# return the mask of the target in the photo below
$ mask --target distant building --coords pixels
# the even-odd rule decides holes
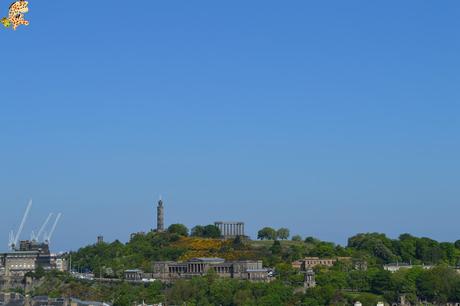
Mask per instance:
[[[351,257],[326,258],[322,259],[318,257],[306,257],[306,258],[299,260],[296,261],[292,263],[293,268],[295,268],[304,271],[309,268],[313,268],[317,266],[323,266],[332,267],[336,262],[341,261],[345,262],[348,261],[352,261]]]
[[[0,293],[0,305],[19,305],[17,306],[23,305],[25,304],[25,300],[24,296],[18,293],[15,293],[11,292],[9,293]]]
[[[38,260],[40,255],[38,251],[15,251],[17,252],[12,252],[0,254],[0,265],[3,269],[5,276],[24,276],[28,272],[34,271],[37,267]]]
[[[195,258],[185,262],[175,262],[171,261],[153,262],[153,271],[152,278],[164,281],[173,281],[179,279],[187,279],[196,276],[202,276],[211,271],[215,272],[220,277],[256,281],[262,281],[266,282],[270,280],[270,271],[262,267],[262,261],[254,261],[250,260],[242,261],[226,261],[221,258]]]
[[[398,263],[392,263],[386,264],[383,266],[384,270],[389,271],[393,273],[402,269],[410,269],[416,267],[420,267],[423,269],[428,270],[433,268],[433,266],[431,265],[413,265],[410,263],[402,263],[396,262]]]
[[[160,199],[158,203],[157,210],[157,232],[164,232],[164,210],[163,201]]]
[[[46,270],[57,269],[65,270],[65,260],[59,256],[50,253],[48,244],[34,241],[30,241],[21,241],[19,250],[5,253],[0,253],[0,275],[9,276],[23,276],[28,272],[33,272],[37,267],[41,267]]]
[[[305,272],[304,279],[304,287],[305,289],[312,288],[316,286],[315,273],[312,268],[308,268]]]
[[[97,244],[101,244],[104,243],[104,237],[101,235],[97,237]]]
[[[131,270],[126,270],[124,273],[124,278],[127,280],[138,281],[143,279],[144,277],[144,273],[142,270],[138,269],[133,269]]]
[[[222,237],[226,239],[233,238],[237,236],[245,236],[245,226],[244,222],[229,222],[217,221],[219,222],[215,222],[215,226],[218,227],[221,232]]]

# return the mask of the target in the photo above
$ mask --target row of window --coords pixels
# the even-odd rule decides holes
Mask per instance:
[[[10,265],[9,268],[12,269],[16,268],[33,269],[35,268],[35,265],[33,264],[12,264],[14,265]]]

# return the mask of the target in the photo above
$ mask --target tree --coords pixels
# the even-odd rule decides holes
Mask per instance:
[[[276,240],[275,240],[270,250],[271,250],[272,254],[275,255],[280,255],[282,252],[282,247],[280,241]]]
[[[460,249],[460,240],[456,240],[458,241],[455,241],[454,246],[455,244],[455,248]]]
[[[36,279],[40,279],[45,275],[45,271],[43,267],[42,266],[38,266],[35,270],[35,277]]]
[[[258,239],[263,240],[276,240],[277,234],[276,230],[270,227],[264,227],[263,229],[259,230],[258,235]]]
[[[195,237],[212,238],[220,238],[222,234],[220,230],[217,226],[213,225],[208,225],[204,226],[198,225],[193,228],[192,229],[191,235]]]
[[[305,243],[314,244],[316,244],[320,242],[319,240],[313,237],[310,236],[305,238]]]
[[[200,225],[196,225],[198,226],[193,227],[191,231],[191,236],[196,237],[202,237],[204,234],[204,227]]]
[[[240,236],[236,236],[233,240],[232,243],[232,247],[236,250],[242,250],[247,248],[248,246],[245,240]]]
[[[292,237],[292,241],[294,241],[298,242],[302,241],[302,237],[299,235],[295,235]]]
[[[220,230],[217,226],[213,225],[208,225],[204,227],[204,237],[207,238],[220,238],[221,236],[222,235]]]
[[[379,294],[383,294],[385,290],[389,289],[390,288],[391,280],[391,272],[383,270],[380,270],[371,277],[371,288],[374,293]]]
[[[352,290],[357,291],[368,291],[370,288],[370,282],[367,271],[353,270],[348,273],[348,285]]]
[[[173,234],[177,234],[181,236],[188,236],[188,229],[185,225],[181,224],[172,224],[168,227],[167,232]]]
[[[416,247],[416,252],[417,258],[421,260],[424,263],[435,264],[439,263],[442,259],[442,251],[440,246],[438,242],[429,238],[421,238],[417,240]]]
[[[391,239],[387,238],[385,234],[375,233],[367,233],[365,234],[359,234],[352,237],[348,239],[348,247],[358,250],[367,252],[378,258],[383,262],[387,263],[398,259],[395,253],[395,246]]]
[[[285,228],[280,228],[276,233],[277,238],[283,240],[285,240],[289,238],[290,234],[290,233],[289,229]]]

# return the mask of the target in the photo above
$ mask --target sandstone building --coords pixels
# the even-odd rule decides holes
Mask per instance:
[[[262,267],[262,261],[247,260],[243,261],[226,261],[221,258],[195,258],[184,262],[162,261],[153,263],[153,274],[144,274],[139,270],[127,270],[125,273],[125,278],[131,280],[139,280],[143,278],[151,278],[160,280],[166,282],[170,282],[179,279],[188,279],[197,276],[202,276],[212,271],[220,277],[245,280],[269,282],[271,278],[271,271]]]

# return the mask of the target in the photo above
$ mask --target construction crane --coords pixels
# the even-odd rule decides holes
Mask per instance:
[[[51,240],[52,237],[55,231],[57,225],[62,215],[61,213],[58,213],[53,225],[49,233],[44,235],[45,243],[50,244]]]
[[[15,236],[13,231],[10,232],[9,243],[9,247],[12,251],[13,250],[17,247],[18,241],[23,229],[29,213],[31,209],[32,205],[32,199],[31,199],[28,204],[28,205],[24,214],[20,225],[16,234]]]
[[[51,219],[53,215],[53,213],[50,213],[43,224],[42,225],[37,234],[36,236],[34,232],[32,232],[32,241],[39,241],[41,235],[43,234],[44,230]]]

